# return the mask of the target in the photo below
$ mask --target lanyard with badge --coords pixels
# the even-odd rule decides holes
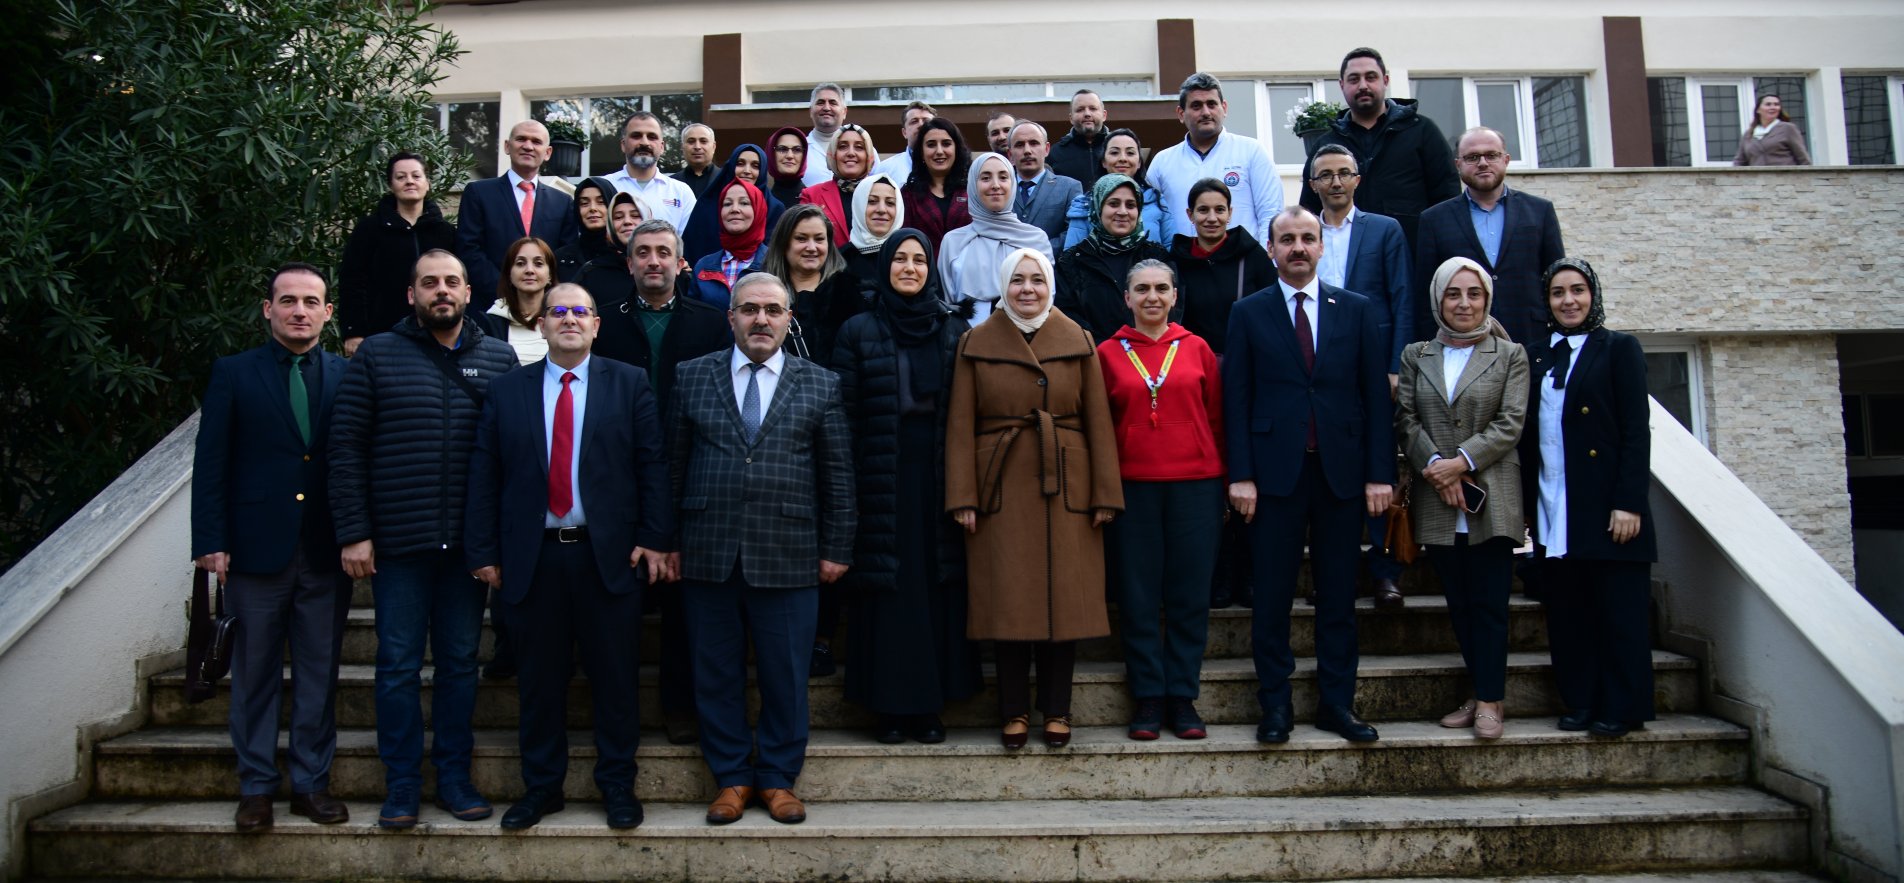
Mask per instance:
[[[1129,341],[1122,338],[1118,339],[1125,353],[1139,374],[1149,392],[1151,409],[1150,422],[1154,429],[1158,424],[1158,393],[1165,381],[1177,354],[1181,339],[1171,343],[1157,376],[1153,379],[1138,355],[1134,351]]]

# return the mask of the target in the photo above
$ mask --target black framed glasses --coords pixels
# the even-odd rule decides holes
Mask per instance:
[[[1360,176],[1358,171],[1347,170],[1318,173],[1311,176],[1310,181],[1317,182],[1331,183],[1338,180],[1347,181]]]

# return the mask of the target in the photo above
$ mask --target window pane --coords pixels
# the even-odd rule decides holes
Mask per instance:
[[[951,84],[950,89],[951,100],[965,101],[1002,100],[1028,98],[1044,98],[1046,94],[1046,84],[1041,81],[1028,83],[979,83]],[[924,100],[935,100],[938,96],[935,90],[935,93]],[[911,95],[907,97],[898,100],[911,100]]]
[[[892,101],[906,102],[917,100],[931,102],[943,100],[945,87],[941,85],[862,85],[849,87],[850,101],[857,102]],[[802,96],[802,103],[808,102],[809,96]]]
[[[1080,89],[1089,89],[1105,99],[1143,97],[1156,97],[1149,80],[1141,79],[1117,80],[1054,81],[1053,85],[1053,95],[1068,101],[1073,94]]]
[[[1249,80],[1221,80],[1221,96],[1228,105],[1228,114],[1225,120],[1225,128],[1230,131],[1261,139],[1266,136],[1258,127],[1256,116],[1256,82]]]
[[[1862,397],[1857,395],[1846,395],[1842,397],[1847,457],[1863,457],[1868,455]]]
[[[1653,162],[1655,166],[1678,167],[1691,165],[1689,126],[1686,104],[1686,84],[1684,78],[1674,77],[1648,78],[1647,83],[1653,145]]]
[[[471,178],[495,177],[498,173],[498,155],[500,102],[465,102],[448,104],[448,136],[453,146],[468,162]]]
[[[1272,85],[1267,86],[1270,109],[1270,136],[1267,140],[1273,162],[1285,164],[1299,164],[1305,161],[1306,155],[1303,141],[1291,131],[1287,123],[1289,113],[1301,99],[1311,98],[1312,87],[1308,85]]]
[[[660,160],[661,168],[670,170],[684,168],[685,160],[680,148],[680,132],[683,126],[701,119],[702,93],[677,93],[651,95],[649,109],[660,118],[666,150]]]
[[[1691,356],[1685,352],[1645,352],[1648,392],[1689,431],[1697,433],[1692,416],[1692,393],[1689,362]]]
[[[1519,159],[1525,155],[1521,149],[1519,120],[1520,106],[1518,83],[1486,83],[1477,85],[1476,90],[1479,108],[1480,124],[1501,132],[1507,154]]]
[[[1446,137],[1452,150],[1461,132],[1467,128],[1463,81],[1457,78],[1424,78],[1411,80],[1419,114],[1433,121]]]
[[[1806,79],[1801,76],[1767,76],[1754,78],[1754,102],[1751,109],[1755,111],[1757,100],[1766,95],[1776,95],[1780,98],[1782,108],[1804,137],[1809,151],[1813,146],[1808,120],[1806,96]]]
[[[809,104],[811,96],[810,87],[800,89],[785,89],[751,90],[749,104],[791,103]]]
[[[1705,159],[1709,162],[1728,162],[1737,154],[1741,130],[1740,101],[1738,87],[1727,85],[1701,85],[1701,94],[1705,136]]]
[[[1536,136],[1540,167],[1545,168],[1582,168],[1590,166],[1585,102],[1584,77],[1537,77],[1532,80]]]
[[[1846,137],[1850,164],[1892,164],[1895,160],[1890,102],[1887,88],[1888,78],[1883,76],[1843,76],[1842,81],[1846,121]]]
[[[590,139],[585,166],[588,175],[607,175],[623,167],[625,162],[619,142],[623,124],[629,114],[642,109],[642,96],[596,97],[591,103],[588,130]]]

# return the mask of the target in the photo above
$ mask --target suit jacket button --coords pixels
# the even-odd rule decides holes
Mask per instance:
[[[1583,406],[1579,409],[1581,414],[1588,414],[1590,410],[1588,406]]]
[[[744,459],[744,463],[751,466],[752,461],[752,457],[748,457]]]
[[[297,493],[295,499],[298,501],[304,501],[305,497],[304,493]]]
[[[303,455],[303,461],[307,462],[311,462],[311,456],[308,454]]]
[[[1038,386],[1047,386],[1047,379],[1041,376],[1037,381]]]
[[[1589,457],[1597,457],[1597,449],[1591,449],[1587,452]]]

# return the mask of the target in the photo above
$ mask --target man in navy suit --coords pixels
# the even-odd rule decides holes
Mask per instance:
[[[735,346],[680,364],[669,419],[668,448],[680,524],[680,563],[705,758],[720,791],[706,815],[709,824],[731,824],[757,798],[777,823],[804,821],[806,808],[791,789],[803,765],[808,735],[808,676],[818,616],[819,584],[836,582],[850,566],[857,521],[850,436],[836,376],[822,367],[781,349],[792,321],[791,293],[774,275],[756,272],[742,277],[731,292],[729,318]],[[748,727],[745,691],[750,632],[761,704],[757,734]]]
[[[1399,222],[1388,217],[1359,210],[1353,201],[1361,178],[1353,152],[1339,144],[1322,145],[1310,161],[1309,188],[1321,201],[1324,250],[1317,269],[1322,282],[1369,297],[1380,318],[1380,332],[1386,343],[1388,381],[1392,397],[1398,382],[1400,351],[1411,338],[1412,307],[1407,293],[1413,277],[1407,240]],[[1370,553],[1368,557],[1377,606],[1396,607],[1404,602],[1398,580],[1403,568],[1382,545],[1388,524],[1385,512],[1369,518]]]
[[[470,182],[463,192],[457,219],[457,253],[468,269],[471,313],[479,316],[490,307],[496,296],[501,263],[506,257],[509,246],[526,235],[541,238],[558,250],[579,238],[579,220],[571,208],[571,196],[539,181],[539,170],[552,153],[549,133],[540,121],[526,120],[512,127],[508,141],[510,168],[502,176]]]
[[[1015,189],[1012,206],[1019,220],[1044,230],[1050,239],[1051,254],[1061,255],[1068,222],[1065,216],[1072,201],[1083,192],[1080,181],[1053,172],[1045,165],[1049,149],[1046,131],[1039,123],[1020,120],[1012,130],[1010,138],[1010,158],[1016,169]]]
[[[231,673],[230,735],[238,758],[241,798],[234,822],[241,832],[269,827],[273,820],[272,799],[281,784],[276,759],[282,669],[287,639],[292,680],[288,751],[292,785],[291,811],[321,824],[346,822],[348,810],[327,792],[336,736],[333,701],[351,585],[342,570],[326,493],[327,443],[332,406],[346,365],[343,359],[318,349],[319,334],[334,313],[321,272],[307,263],[286,263],[273,274],[262,309],[271,337],[264,345],[217,361],[202,406],[193,473],[192,552],[196,564],[227,583],[229,609],[237,618]]]
[[[1353,704],[1358,653],[1354,609],[1356,560],[1365,517],[1387,509],[1396,472],[1390,401],[1385,374],[1389,359],[1377,312],[1369,298],[1319,281],[1315,267],[1324,250],[1320,220],[1296,206],[1277,213],[1271,224],[1271,254],[1278,269],[1278,285],[1241,300],[1232,313],[1222,372],[1232,505],[1253,528],[1255,601],[1251,634],[1263,716],[1257,738],[1270,743],[1287,742],[1294,715],[1289,678],[1295,667],[1289,639],[1290,611],[1306,536],[1315,586],[1318,699],[1315,726],[1358,742],[1375,741],[1378,732],[1355,715]]]
[[[1545,269],[1565,255],[1560,226],[1551,201],[1506,186],[1510,157],[1499,132],[1482,126],[1464,131],[1457,144],[1455,161],[1466,192],[1428,208],[1422,213],[1416,243],[1414,291],[1425,291],[1435,271],[1450,257],[1467,257],[1486,267],[1492,276],[1494,296],[1492,313],[1516,342],[1526,343],[1545,336],[1548,311],[1541,283]],[[1427,340],[1434,328],[1426,298],[1418,297],[1414,306],[1413,337]]]
[[[673,516],[660,421],[645,371],[590,354],[601,321],[591,296],[581,286],[566,282],[550,290],[539,327],[550,348],[547,359],[496,379],[489,388],[471,462],[467,503],[465,557],[473,575],[498,590],[517,645],[521,764],[526,793],[501,819],[504,829],[524,829],[563,807],[568,756],[566,702],[572,664],[577,647],[591,687],[597,759],[594,772],[610,828],[638,827],[644,812],[633,791],[639,738],[638,677],[642,585],[670,578]]]

